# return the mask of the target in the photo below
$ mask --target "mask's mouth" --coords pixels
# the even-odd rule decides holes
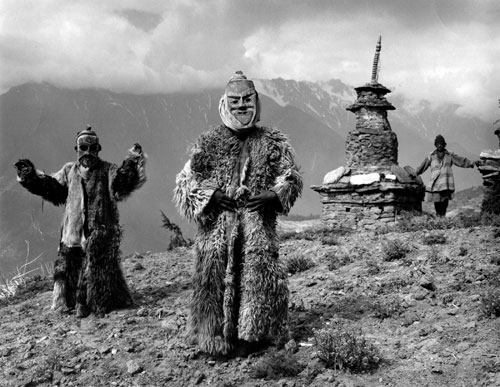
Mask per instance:
[[[247,109],[244,110],[242,109],[238,110],[233,111],[233,116],[241,123],[245,125],[249,123],[251,120],[253,116],[253,110]]]

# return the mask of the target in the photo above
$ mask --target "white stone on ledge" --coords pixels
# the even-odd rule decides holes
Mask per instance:
[[[481,152],[480,157],[481,158],[485,158],[500,159],[500,149],[495,149],[497,150],[485,150]]]
[[[347,169],[343,166],[340,167],[327,173],[324,177],[323,184],[333,184],[338,182],[345,173]]]
[[[380,180],[380,174],[378,173],[369,173],[371,174],[366,174],[354,175],[350,177],[350,183],[353,185],[367,185],[371,184],[375,182],[379,182]]]

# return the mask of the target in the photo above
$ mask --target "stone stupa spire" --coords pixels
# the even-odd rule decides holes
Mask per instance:
[[[381,48],[381,36],[379,36],[379,39],[377,43],[372,70],[372,74],[371,83],[373,85],[378,84],[378,75],[380,66],[379,64],[379,60]]]

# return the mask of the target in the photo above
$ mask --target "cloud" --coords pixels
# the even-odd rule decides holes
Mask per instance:
[[[334,78],[355,86],[369,82],[376,39],[382,34],[381,72],[379,81],[396,92],[415,99],[424,98],[436,103],[453,102],[462,105],[462,114],[478,114],[490,121],[497,118],[500,45],[499,8],[496,0],[426,0],[418,1],[384,0],[375,2],[371,0],[321,0],[310,2],[295,0],[173,0],[82,0],[74,3],[61,0],[5,0],[0,3],[0,58],[2,69],[0,92],[21,83],[48,81],[58,86],[71,88],[100,87],[120,92],[146,93],[195,90],[206,87],[222,87],[232,73],[240,69],[253,78],[287,78],[312,81],[324,81]]]

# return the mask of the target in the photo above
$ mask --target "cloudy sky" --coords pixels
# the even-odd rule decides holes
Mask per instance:
[[[335,78],[354,87],[370,81],[373,56],[378,35],[382,36],[380,83],[415,100],[424,98],[434,102],[455,102],[462,105],[461,113],[475,115],[492,122],[499,118],[498,100],[500,96],[500,0],[176,0],[1,0],[0,5],[0,93],[25,82],[49,82],[58,86],[71,88],[100,87],[119,92],[147,93],[151,92],[190,91],[205,87],[222,87],[235,70],[242,70],[251,78],[280,78],[320,82]]]

